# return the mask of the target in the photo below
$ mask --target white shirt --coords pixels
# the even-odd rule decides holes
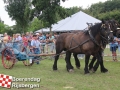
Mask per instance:
[[[38,48],[40,47],[41,43],[37,40],[32,40],[31,42],[31,46]]]

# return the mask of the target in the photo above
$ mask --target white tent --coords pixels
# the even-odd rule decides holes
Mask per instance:
[[[92,23],[93,24],[101,22],[101,21],[85,13],[81,11],[79,11],[79,12],[74,14],[71,16],[59,21],[59,22],[56,23],[58,24],[53,24],[52,27],[52,31],[57,32],[62,32],[76,30],[83,30],[89,26],[85,23]],[[45,28],[40,30],[44,31],[42,32],[47,32],[48,31],[49,33],[49,28]],[[37,30],[36,32],[38,32]]]
[[[48,28],[43,28],[34,32],[37,32],[35,33],[40,32],[49,32],[51,30]]]

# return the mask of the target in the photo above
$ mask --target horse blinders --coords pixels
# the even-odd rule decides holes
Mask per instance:
[[[113,32],[111,29],[111,27],[109,23],[107,24],[102,24],[101,26],[101,30],[102,28],[101,33],[102,37],[108,41],[112,41],[114,39]]]

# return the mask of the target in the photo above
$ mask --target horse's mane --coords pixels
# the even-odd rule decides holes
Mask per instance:
[[[82,32],[83,32],[83,33],[88,35],[88,31],[90,30],[74,30],[76,31],[72,31],[71,33],[78,34]]]
[[[92,34],[94,38],[99,31],[100,33],[101,25],[103,23],[98,23],[96,24],[91,27],[90,28],[90,29],[92,33]]]
[[[88,34],[89,30],[92,30],[92,35],[95,37],[98,32],[100,32],[100,29],[98,28],[100,28],[102,23],[98,23],[92,26],[87,30],[83,30],[83,31],[87,36],[89,33]]]
[[[82,31],[86,34],[88,34],[89,28],[88,30],[87,30]]]

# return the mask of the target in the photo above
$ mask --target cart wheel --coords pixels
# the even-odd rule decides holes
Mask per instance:
[[[32,66],[34,64],[33,60],[31,64],[29,60],[30,59],[27,59],[23,61],[23,64],[26,66]],[[22,52],[24,52],[28,54],[28,53],[25,47],[24,49],[23,47]]]
[[[3,66],[7,69],[10,69],[14,66],[15,62],[15,57],[13,52],[11,48],[5,48],[2,52],[2,62]]]

